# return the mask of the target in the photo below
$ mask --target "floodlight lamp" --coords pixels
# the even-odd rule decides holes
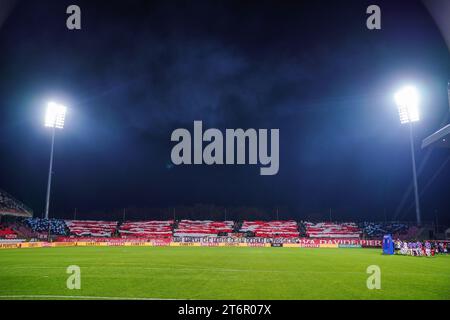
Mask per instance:
[[[45,120],[45,126],[48,127],[54,128],[63,129],[67,107],[53,102],[49,102],[47,105],[47,108]]]
[[[419,109],[418,107],[419,103],[419,96],[416,89],[412,86],[408,86],[399,91],[395,96],[395,100],[397,105],[401,124],[416,122],[420,120]]]

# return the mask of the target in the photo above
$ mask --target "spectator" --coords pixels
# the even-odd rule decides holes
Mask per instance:
[[[49,228],[49,224],[50,226],[50,230],[51,234],[58,235],[64,235],[62,236],[68,235],[67,228],[65,223],[64,220],[54,219],[29,218],[24,220],[25,224],[29,226],[34,232],[48,232]]]

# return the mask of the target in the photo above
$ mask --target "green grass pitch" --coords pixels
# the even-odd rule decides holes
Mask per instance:
[[[247,248],[225,247],[69,247],[63,248],[9,249],[0,251],[0,299],[75,299],[77,295],[84,299],[103,298],[203,299],[445,299],[450,300],[450,256],[424,257],[394,256],[383,256],[380,249]],[[81,267],[81,290],[68,290],[65,283],[70,275],[65,271],[70,264]],[[381,270],[381,290],[369,290],[365,284],[370,275],[365,272],[369,265],[378,265]]]

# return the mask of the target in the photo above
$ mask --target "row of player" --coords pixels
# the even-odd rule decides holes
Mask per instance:
[[[395,242],[395,253],[400,255],[423,256],[433,256],[436,254],[445,254],[450,252],[450,242],[445,243],[441,242],[425,241],[426,242],[414,241],[402,241],[398,239]]]

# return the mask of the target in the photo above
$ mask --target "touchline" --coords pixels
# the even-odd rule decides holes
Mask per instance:
[[[171,154],[171,159],[174,165],[199,165],[203,164],[210,165],[232,165],[236,164],[240,165],[247,164],[246,159],[248,153],[248,164],[254,165],[259,163],[262,167],[260,169],[260,175],[276,175],[279,170],[279,129],[270,129],[270,152],[269,154],[268,135],[268,129],[260,129],[256,130],[251,128],[244,131],[243,129],[225,129],[225,150],[224,147],[224,137],[221,131],[215,128],[210,128],[203,132],[203,125],[202,121],[194,121],[193,132],[193,140],[189,130],[183,128],[179,128],[173,131],[171,137],[171,141],[178,142],[172,149]],[[204,142],[208,143],[203,146]]]

